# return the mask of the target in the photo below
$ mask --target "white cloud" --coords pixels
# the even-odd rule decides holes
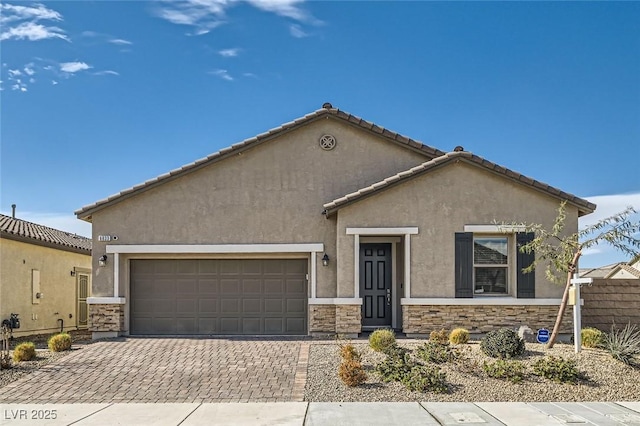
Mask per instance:
[[[19,76],[23,74],[22,73],[19,69],[9,69],[8,72],[10,78],[15,76]]]
[[[50,20],[61,21],[62,17],[59,13],[51,9],[46,8],[43,4],[37,4],[33,6],[23,6],[7,4],[0,4],[0,23],[5,24],[20,20],[31,20],[35,21],[42,20]]]
[[[223,49],[219,51],[218,50],[218,54],[224,57],[235,57],[239,55],[240,49],[238,48],[231,48],[227,49]]]
[[[56,85],[59,83],[57,81],[53,80],[52,81],[52,85]]]
[[[308,36],[308,34],[302,30],[301,26],[297,24],[291,24],[289,28],[290,32],[291,35],[296,38],[303,38]]]
[[[25,73],[26,74],[30,76],[34,75],[35,74],[34,65],[33,63],[28,63],[30,64],[26,64],[23,69]]]
[[[62,72],[69,73],[74,73],[92,68],[91,66],[83,62],[67,62],[65,63],[60,63],[60,69]]]
[[[64,30],[56,26],[44,25],[38,21],[62,21],[62,15],[56,11],[48,8],[41,4],[36,4],[32,6],[6,4],[0,4],[0,23],[3,29],[0,35],[0,40],[11,40],[9,39],[34,41],[46,39],[58,38],[69,41]]]
[[[114,38],[107,41],[110,43],[118,45],[130,45],[134,44],[130,41],[124,39]]]
[[[91,224],[77,219],[74,215],[70,214],[46,212],[36,212],[22,211],[18,210],[16,213],[16,218],[63,231],[91,238]],[[11,217],[11,212],[3,212],[1,213]]]
[[[94,75],[113,75],[117,76],[121,75],[117,72],[112,70],[105,70],[103,71],[99,71],[94,73]]]
[[[246,72],[242,74],[244,77],[251,78],[257,78],[257,77],[254,73]]]
[[[217,69],[209,72],[209,74],[215,75],[225,80],[229,81],[233,81],[235,79],[230,75],[229,75],[228,71],[223,69]]]
[[[240,3],[240,0],[183,0],[177,1],[163,0],[156,12],[157,16],[175,24],[191,26],[196,28],[195,35],[205,34],[226,22],[226,11],[231,7]],[[318,25],[323,22],[315,18],[301,7],[303,0],[245,0],[245,2],[261,10],[298,21]]]

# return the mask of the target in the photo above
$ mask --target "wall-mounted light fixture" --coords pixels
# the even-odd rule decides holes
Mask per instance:
[[[328,254],[325,253],[323,257],[322,258],[322,262],[323,266],[328,266],[329,262],[329,258]]]
[[[99,266],[103,267],[106,266],[107,260],[107,255],[105,254],[98,259],[99,261]]]
[[[76,271],[75,270],[71,270],[70,272],[70,276],[74,277],[76,275]]]

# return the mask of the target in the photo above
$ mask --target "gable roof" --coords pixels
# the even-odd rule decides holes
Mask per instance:
[[[330,216],[341,208],[354,203],[379,192],[388,189],[413,178],[439,168],[453,162],[463,161],[466,163],[480,167],[524,185],[559,199],[564,200],[578,208],[580,216],[591,213],[595,210],[596,205],[588,201],[508,169],[484,159],[469,152],[461,151],[454,151],[430,160],[410,169],[396,174],[374,184],[324,204],[324,214]]]
[[[0,237],[23,242],[57,249],[85,254],[91,254],[92,243],[91,239],[85,237],[15,218],[0,214]]]
[[[294,130],[325,117],[330,117],[374,134],[400,146],[422,154],[429,159],[444,155],[444,152],[365,120],[359,117],[333,107],[330,103],[325,103],[322,108],[304,116],[255,136],[242,141],[212,154],[140,184],[134,186],[118,193],[81,208],[75,212],[77,217],[90,222],[92,214],[106,207],[172,180],[229,157]]]
[[[640,270],[636,269],[635,267],[631,266],[631,262],[627,263],[621,263],[619,264],[610,271],[605,277],[606,278],[613,278],[619,271],[623,270],[637,278],[640,278]]]

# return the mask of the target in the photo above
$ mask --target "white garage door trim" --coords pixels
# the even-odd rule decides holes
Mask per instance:
[[[119,282],[120,254],[233,254],[231,253],[244,254],[281,253],[310,253],[311,264],[310,271],[311,298],[316,298],[316,277],[317,273],[316,254],[324,252],[324,243],[303,243],[299,244],[224,244],[202,245],[106,245],[106,253],[114,254],[114,290],[113,297],[116,298],[120,297],[119,290],[120,284]]]

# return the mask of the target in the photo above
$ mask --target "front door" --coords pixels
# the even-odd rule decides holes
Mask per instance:
[[[392,315],[391,311],[392,305],[392,298],[391,291],[392,287],[391,258],[391,243],[366,243],[360,245],[360,294],[363,300],[362,311],[362,327],[365,328],[391,327]]]
[[[89,275],[91,274],[77,271],[76,273],[77,287],[77,315],[76,319],[78,328],[87,328],[88,322],[88,307],[86,300],[89,295],[90,288],[89,287]]]

